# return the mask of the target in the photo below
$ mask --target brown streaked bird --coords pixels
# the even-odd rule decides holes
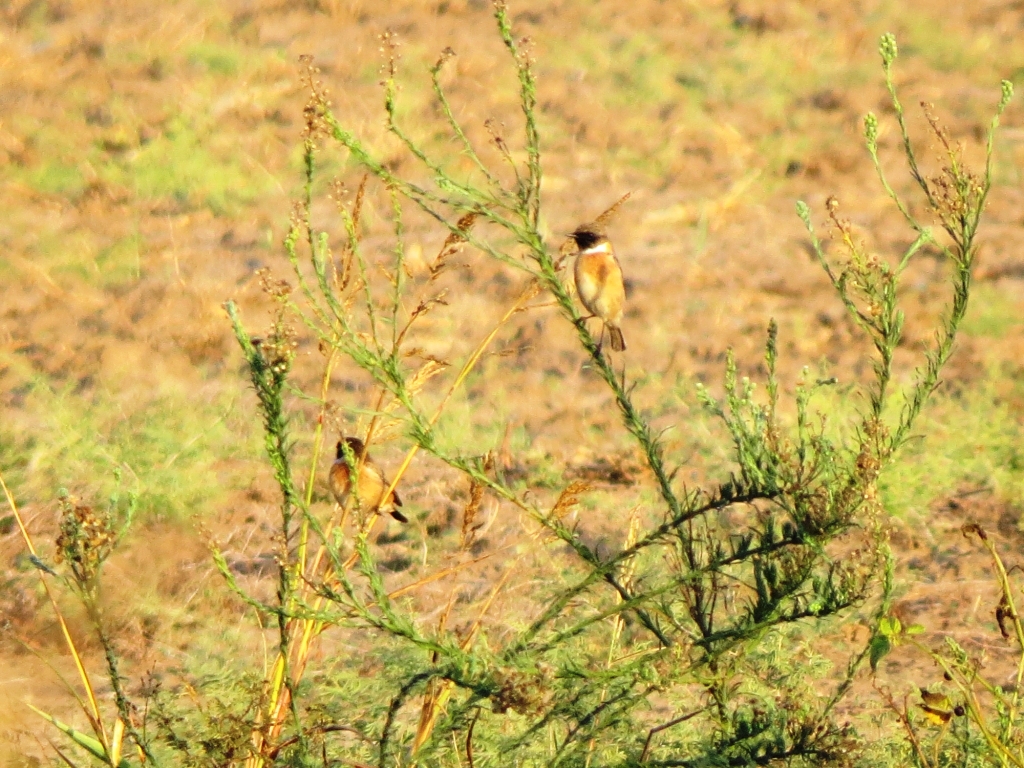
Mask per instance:
[[[398,521],[408,523],[408,518],[398,510],[402,503],[396,491],[392,492],[386,500],[382,498],[386,489],[389,484],[382,471],[371,458],[362,440],[354,437],[347,437],[337,443],[336,456],[329,473],[329,483],[331,491],[340,505],[344,506],[352,488],[350,468],[344,455],[343,442],[348,444],[359,470],[356,504],[365,512],[387,512]]]
[[[609,240],[597,224],[584,224],[569,235],[574,240],[578,250],[574,273],[578,296],[585,308],[604,322],[598,348],[602,347],[605,327],[609,333],[612,350],[625,351],[626,345],[620,328],[625,300],[625,293],[621,268]]]

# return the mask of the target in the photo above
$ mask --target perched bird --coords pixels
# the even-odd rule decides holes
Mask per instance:
[[[625,299],[622,271],[609,240],[599,225],[587,224],[577,228],[570,236],[574,240],[578,250],[574,271],[577,292],[584,307],[604,323],[598,348],[603,344],[605,327],[609,333],[612,350],[623,351],[626,346],[620,327]]]
[[[390,513],[393,518],[405,524],[409,519],[397,509],[403,505],[395,490],[386,499],[382,498],[389,484],[380,468],[373,462],[362,440],[354,437],[347,437],[337,443],[336,456],[329,473],[329,486],[339,504],[345,505],[352,487],[350,468],[345,456],[343,445],[347,443],[355,459],[355,464],[359,469],[358,481],[356,485],[358,507],[367,512],[379,511]]]

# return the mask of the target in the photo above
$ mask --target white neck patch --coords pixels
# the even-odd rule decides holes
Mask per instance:
[[[605,240],[592,247],[579,252],[582,254],[611,253],[610,241]]]

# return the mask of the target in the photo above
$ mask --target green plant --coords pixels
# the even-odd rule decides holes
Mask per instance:
[[[399,177],[336,119],[311,69],[306,152],[307,196],[287,243],[302,298],[289,306],[330,353],[345,355],[371,374],[380,389],[367,431],[369,443],[381,421],[398,422],[413,445],[391,485],[395,486],[418,449],[467,475],[472,484],[508,501],[576,554],[579,573],[544,596],[529,624],[501,641],[480,642],[475,630],[461,638],[441,627],[427,632],[416,614],[387,593],[368,534],[373,516],[347,542],[303,508],[302,553],[308,535],[316,535],[328,564],[326,574],[310,572],[305,559],[294,562],[296,578],[312,584],[319,602],[294,601],[283,573],[279,605],[262,607],[294,621],[364,627],[425,653],[424,662],[409,667],[375,739],[378,764],[410,759],[442,764],[453,760],[451,738],[462,733],[467,754],[548,763],[742,764],[780,759],[839,760],[852,736],[829,717],[877,640],[855,653],[832,692],[817,695],[793,673],[794,657],[759,653],[768,638],[799,622],[821,623],[878,595],[876,618],[886,612],[892,579],[884,545],[875,533],[877,476],[906,440],[948,357],[967,303],[977,227],[989,187],[990,167],[980,180],[965,169],[938,122],[929,117],[951,163],[938,178],[925,179],[918,166],[890,75],[897,48],[890,35],[882,39],[883,63],[910,168],[952,242],[939,242],[916,221],[882,174],[877,155],[877,120],[869,114],[865,124],[868,147],[886,189],[918,236],[896,266],[864,251],[830,199],[828,214],[847,252],[841,263],[828,259],[814,238],[815,251],[841,300],[871,341],[875,357],[874,378],[866,387],[868,408],[856,418],[850,443],[834,442],[808,406],[817,382],[806,381],[797,390],[795,431],[780,420],[775,326],[769,328],[766,399],[760,400],[729,358],[723,400],[700,391],[705,406],[725,422],[734,442],[737,471],[731,479],[707,491],[682,490],[674,483],[657,437],[634,404],[628,380],[614,369],[587,329],[562,276],[563,255],[549,249],[540,233],[541,154],[536,119],[535,82],[529,58],[513,37],[504,4],[495,4],[499,33],[516,66],[525,125],[525,163],[518,165],[501,135],[492,140],[512,171],[511,185],[480,158],[456,119],[439,80],[448,52],[432,68],[435,95],[452,135],[475,166],[475,177],[458,177],[407,134],[396,118],[396,57],[392,37],[384,91],[388,128],[431,176],[432,187]],[[449,231],[448,248],[466,244],[524,274],[523,291],[504,319],[524,308],[538,290],[551,295],[615,398],[623,420],[645,457],[663,504],[662,522],[632,530],[620,552],[603,556],[587,545],[562,516],[585,489],[568,487],[551,509],[542,508],[487,469],[482,459],[442,451],[419,390],[440,371],[432,360],[417,370],[403,366],[404,345],[416,321],[439,305],[435,295],[404,314],[402,201],[410,201]],[[391,195],[396,245],[385,297],[374,296],[358,238],[360,192],[352,209],[343,213],[349,244],[339,260],[309,220],[318,137],[325,135],[337,141]],[[952,304],[895,421],[890,416],[894,354],[903,332],[897,285],[907,263],[923,245],[934,241],[954,266]],[[577,663],[601,647],[605,624],[631,617],[630,645],[644,650],[611,661],[600,673]],[[672,732],[642,714],[656,694],[682,712]],[[236,319],[236,333],[255,374],[266,364]],[[406,732],[400,715],[413,697],[422,701],[417,728]],[[449,396],[495,336],[486,335],[449,390]],[[738,508],[751,510],[739,532],[723,515]],[[307,274],[295,247],[301,239],[309,246]],[[663,742],[655,748],[639,735],[664,731]],[[857,547],[840,555],[836,543],[860,539]],[[797,208],[813,237],[808,208]],[[293,727],[302,730],[300,712],[292,709]],[[501,236],[480,234],[484,221]],[[1005,84],[1000,113],[1011,95]],[[434,268],[444,270],[444,252]]]
[[[880,689],[881,694],[905,731],[910,761],[921,768],[958,765],[1001,766],[1024,766],[1024,733],[1021,728],[1021,685],[1024,680],[1024,627],[1017,609],[1012,573],[1020,568],[1007,569],[994,544],[984,529],[976,523],[967,523],[961,528],[966,537],[976,536],[991,558],[1000,600],[995,612],[995,622],[1002,641],[1018,646],[1016,669],[1012,682],[999,685],[986,670],[983,659],[969,652],[952,636],[945,637],[943,645],[937,648],[929,647],[920,638],[925,628],[919,625],[904,626],[896,617],[887,617],[881,622],[872,660],[873,665],[895,645],[909,644],[932,659],[943,674],[942,688],[950,689],[949,694],[935,687],[921,690],[921,699],[915,708],[909,707],[908,696],[899,706],[890,690]]]
[[[514,37],[504,1],[494,3],[498,34],[515,66],[524,125],[522,150],[514,151],[496,128],[490,134],[501,167],[486,163],[455,116],[439,76],[453,54],[446,50],[431,71],[439,112],[471,171],[427,151],[397,121],[397,42],[388,34],[384,102],[388,128],[430,183],[400,174],[337,119],[310,63],[304,149],[306,187],[285,243],[297,287],[263,276],[276,310],[269,335],[252,337],[233,303],[227,309],[257,396],[268,458],[281,493],[276,597],[264,601],[242,590],[221,551],[213,555],[229,586],[277,628],[276,657],[248,708],[231,712],[223,731],[207,717],[208,737],[186,735],[181,720],[167,716],[153,741],[134,737],[151,760],[158,750],[188,764],[309,765],[341,760],[360,765],[671,765],[842,764],[856,747],[856,734],[834,716],[862,666],[884,650],[893,569],[879,524],[878,477],[908,438],[948,359],[967,305],[978,226],[990,185],[992,134],[984,176],[971,175],[936,120],[929,119],[950,160],[940,176],[926,179],[918,166],[891,76],[896,41],[884,35],[880,51],[911,172],[949,237],[941,240],[917,221],[880,171],[875,117],[865,119],[865,137],[883,186],[918,236],[895,265],[865,250],[831,198],[827,212],[845,252],[830,258],[817,241],[806,204],[797,205],[821,264],[840,299],[872,345],[873,375],[862,387],[868,405],[852,418],[847,439],[832,438],[827,418],[810,407],[815,391],[831,382],[804,377],[788,410],[777,378],[777,327],[768,324],[764,397],[728,357],[722,396],[700,389],[697,397],[731,434],[735,472],[706,490],[679,484],[657,434],[633,399],[635,384],[606,357],[573,301],[564,270],[567,255],[542,237],[541,154],[535,77],[527,49]],[[654,515],[629,514],[620,549],[609,554],[586,542],[569,515],[590,488],[571,482],[548,504],[508,480],[492,458],[439,440],[438,422],[511,318],[536,306],[539,295],[551,298],[608,390],[651,475],[659,509]],[[373,534],[377,514],[347,505],[325,520],[314,507],[317,474],[331,416],[329,392],[332,371],[343,358],[366,373],[375,386],[370,401],[343,407],[344,428],[373,446],[401,434],[410,446],[389,484],[394,491],[418,453],[460,474],[470,486],[459,541],[435,558],[433,571],[401,586],[386,584]],[[516,297],[458,367],[416,350],[416,333],[424,318],[444,311],[443,280],[455,251],[469,247],[521,277]],[[483,619],[515,580],[521,555],[507,554],[489,588],[468,597],[454,576],[479,562],[470,555],[475,521],[485,494],[500,500],[537,530],[534,547],[568,553],[525,602],[526,622],[487,634]],[[898,393],[892,367],[902,331],[898,284],[908,262],[928,242],[940,249],[952,266],[952,301],[908,391]],[[313,647],[328,630],[364,639],[365,658],[377,663],[376,690],[344,710],[332,706],[330,688],[311,666]],[[318,154],[333,140],[365,175],[350,206],[338,206],[345,235],[338,254],[312,220]],[[823,666],[800,642],[861,611],[873,625],[871,641],[854,650],[835,680],[815,682]],[[415,286],[406,274],[405,218],[409,204],[430,217],[448,235],[425,283]],[[363,206],[377,183],[389,205],[394,241],[390,265],[375,270],[361,242]],[[291,375],[298,334],[314,339],[325,359],[317,391],[296,390]],[[317,406],[308,455],[298,453],[289,414],[291,393]],[[439,581],[452,584],[436,622],[408,595]],[[354,732],[359,740],[337,742],[328,735]],[[295,474],[300,460],[308,467],[305,484]],[[996,117],[1012,95],[1006,82]]]
[[[84,693],[84,699],[68,681],[60,679],[82,711],[93,733],[92,737],[29,705],[32,709],[94,758],[113,768],[127,768],[129,762],[123,755],[126,735],[135,746],[141,759],[152,758],[148,744],[136,728],[133,708],[124,691],[118,669],[118,660],[105,625],[100,599],[100,577],[102,566],[130,525],[137,501],[132,493],[122,509],[119,492],[112,495],[105,511],[80,504],[65,492],[61,494],[60,532],[56,542],[56,560],[67,572],[62,575],[41,560],[15,501],[2,477],[0,485],[23,539],[31,561],[39,572],[41,583],[60,627],[62,637],[76,668]],[[48,575],[78,597],[84,607],[91,626],[104,651],[106,670],[114,695],[116,715],[111,718],[101,710],[93,679],[87,671],[78,646],[74,640],[48,581]],[[74,765],[66,755],[55,747],[57,753],[66,764]]]

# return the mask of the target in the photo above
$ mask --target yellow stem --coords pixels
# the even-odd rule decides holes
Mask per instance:
[[[312,501],[316,472],[321,452],[323,440],[324,424],[327,408],[327,396],[332,372],[336,355],[336,349],[332,347],[326,363],[321,383],[321,406],[315,430],[313,448],[305,497],[305,503],[308,508]],[[302,525],[298,560],[300,573],[305,573],[306,559],[306,550],[308,542],[308,520],[304,519]]]
[[[538,288],[537,282],[532,280],[517,300],[476,348],[464,365],[428,423],[431,427],[436,424],[454,393],[463,383],[505,323],[536,295]],[[279,652],[271,677],[271,697],[268,710],[271,714],[269,739],[265,739],[255,731],[253,735],[257,754],[246,762],[248,768],[260,768],[264,763],[261,746],[279,733],[283,720],[282,714],[288,703],[288,693],[284,683],[284,658]],[[316,463],[322,446],[323,422],[331,369],[334,361],[333,349],[321,383],[322,406],[321,415],[314,438],[314,456],[306,491],[306,505],[311,503]],[[301,626],[301,638],[295,648],[293,670],[301,678],[312,640],[322,629],[322,622],[311,619],[304,619],[299,622]],[[388,498],[394,491],[419,449],[415,444],[408,452],[382,498]],[[308,521],[303,521],[299,553],[300,573],[306,573],[306,558],[308,542]],[[386,391],[382,389],[364,441],[369,444],[375,430]],[[310,576],[316,573],[325,553],[326,541],[318,549]],[[374,510],[367,522],[367,528],[371,528],[380,513]],[[346,570],[356,562],[357,556],[354,552],[344,564]],[[349,511],[346,504],[339,524],[343,525]],[[315,606],[322,604],[324,599],[318,597]]]
[[[531,281],[513,305],[480,343],[467,361],[430,419],[427,424],[432,427],[436,424],[454,393],[460,387],[502,327],[514,315],[522,310],[527,301],[535,296],[539,288],[536,281]],[[388,498],[394,491],[421,446],[414,444],[408,452],[381,498]],[[357,556],[354,552],[344,564],[346,570],[356,562]],[[370,529],[380,513],[374,511],[366,525]]]
[[[1008,737],[1009,729],[1013,727],[1013,722],[1016,718],[1019,700],[1021,683],[1024,678],[1024,629],[1013,598],[1013,592],[1006,569],[993,544],[986,536],[980,537],[983,544],[989,552],[996,567],[1000,585],[1003,596],[1010,608],[1013,624],[1019,645],[1022,649],[1019,656],[1016,675],[1016,684],[1012,695],[1007,726],[1004,737]]]
[[[76,647],[64,618],[42,572],[40,572],[40,579],[62,631],[65,640],[87,693],[92,714],[89,718],[102,742],[105,750],[109,753],[109,742],[101,718],[100,712],[94,690],[81,657]],[[38,560],[38,556],[26,526],[12,495],[0,473],[0,483],[8,504],[18,524],[20,531],[31,556]]]
[[[424,706],[419,726],[413,744],[413,753],[419,750],[429,737],[436,723],[437,717],[450,699],[454,684],[448,680],[443,680],[439,684],[430,686],[425,694]],[[522,559],[520,555],[506,571],[482,607],[477,617],[466,636],[459,645],[462,650],[467,651],[475,640],[478,634],[484,618],[498,595]]]
[[[297,625],[294,620],[289,622],[289,647],[294,649],[294,657],[292,661],[292,677],[297,681],[302,678],[312,641],[323,630],[324,622],[314,619],[300,619]],[[271,679],[271,696],[268,708],[270,715],[270,728],[266,741],[273,742],[280,733],[290,701],[284,677],[285,657],[279,651]],[[314,439],[314,453],[306,493],[306,505],[311,504],[316,471],[323,442],[323,420],[325,415],[330,376],[335,359],[335,350],[332,350],[321,383],[321,411]],[[302,579],[301,589],[304,595],[308,592],[308,581],[319,569],[326,551],[326,546],[323,541],[318,548],[307,577]],[[304,519],[298,561],[301,574],[306,575],[306,548],[308,544],[308,519]],[[378,396],[377,404],[366,435],[366,443],[369,444],[376,426],[386,392],[382,389]],[[342,515],[338,525],[343,528],[351,508],[352,500],[358,495],[353,493],[342,510]],[[325,600],[319,596],[314,604],[314,610],[318,610]],[[250,768],[257,768],[264,764],[261,756]],[[334,527],[329,525],[324,536],[329,536]],[[293,641],[301,631],[301,637],[296,645]],[[260,735],[260,744],[265,743]],[[365,460],[361,455],[360,462]]]

